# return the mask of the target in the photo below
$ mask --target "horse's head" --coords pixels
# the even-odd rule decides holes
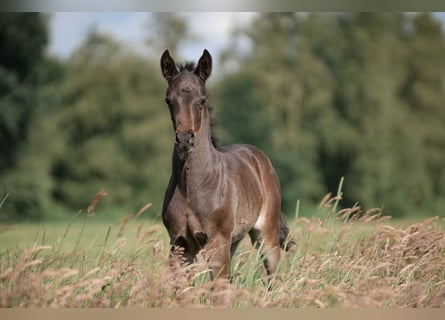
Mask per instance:
[[[204,50],[196,68],[189,64],[178,70],[175,62],[166,49],[161,58],[161,69],[164,77],[168,83],[168,87],[165,100],[170,110],[172,120],[175,133],[175,142],[180,152],[184,155],[190,152],[195,146],[200,137],[204,114],[208,114],[207,95],[205,87],[205,83],[210,75],[212,66],[212,59],[208,51]]]

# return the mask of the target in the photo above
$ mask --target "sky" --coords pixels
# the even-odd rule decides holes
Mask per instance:
[[[89,31],[93,28],[110,34],[126,45],[130,46],[142,52],[146,49],[144,41],[148,33],[148,23],[150,16],[150,12],[54,12],[50,21],[50,41],[49,52],[62,57],[68,57],[73,50],[80,45]],[[249,23],[255,16],[256,12],[208,12],[206,13],[178,13],[187,18],[192,33],[198,36],[198,41],[183,47],[180,53],[185,60],[195,60],[201,55],[204,48],[208,49],[214,57],[218,58],[221,49],[225,47],[229,40],[234,26],[244,25]],[[433,13],[441,20],[445,29],[445,12]]]
[[[124,13],[108,12],[101,13],[97,12],[56,12],[51,15],[50,26],[50,42],[49,51],[53,54],[63,57],[68,57],[72,51],[80,45],[89,31],[94,28],[98,31],[108,33],[123,43],[143,52],[145,48],[144,41],[148,34],[148,22],[150,18],[150,12],[128,12]],[[217,55],[230,39],[230,33],[233,26],[246,24],[254,17],[255,13],[230,12],[211,12],[209,13],[179,13],[187,18],[192,33],[198,37],[197,41],[184,47],[181,51],[181,56],[188,60],[195,60],[201,55],[204,48],[208,49],[212,54]]]

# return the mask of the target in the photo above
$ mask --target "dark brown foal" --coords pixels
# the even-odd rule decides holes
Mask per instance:
[[[266,269],[269,275],[275,272],[280,256],[280,247],[284,248],[288,230],[285,225],[281,211],[281,196],[279,179],[268,157],[261,151],[250,145],[240,144],[217,148],[212,135],[211,119],[205,83],[211,73],[212,61],[209,52],[205,49],[196,67],[188,64],[179,69],[167,50],[162,56],[161,61],[162,73],[168,84],[165,100],[169,108],[173,125],[175,142],[172,158],[172,174],[165,195],[163,207],[162,218],[171,239],[172,253],[180,252],[190,264],[201,249],[208,253],[212,276],[227,276],[231,258],[239,242],[248,234],[255,245],[262,243]]]

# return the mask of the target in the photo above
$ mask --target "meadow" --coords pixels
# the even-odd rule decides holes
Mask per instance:
[[[104,222],[96,216],[81,211],[69,221],[35,224],[0,225],[0,307],[98,307],[113,308],[136,307],[331,307],[445,307],[445,218],[433,217],[422,221],[394,220],[381,214],[379,208],[363,211],[360,207],[338,210],[338,197],[326,197],[319,206],[317,215],[311,218],[299,217],[288,221],[291,237],[297,244],[293,250],[283,255],[276,275],[268,280],[259,254],[245,239],[232,260],[230,281],[223,280],[209,281],[208,269],[204,260],[199,258],[196,263],[172,272],[167,265],[169,250],[168,236],[161,223],[146,220],[139,214],[125,216],[111,223]]]

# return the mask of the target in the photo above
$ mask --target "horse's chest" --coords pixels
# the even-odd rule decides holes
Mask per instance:
[[[192,233],[203,231],[207,233],[219,232],[228,233],[234,238],[242,237],[253,227],[257,219],[262,206],[263,198],[261,184],[255,170],[248,166],[242,166],[243,162],[238,161],[231,163],[229,162],[219,170],[213,171],[211,175],[201,175],[199,179],[192,179],[193,175],[187,175],[186,188],[181,192],[188,207],[187,228]]]
[[[199,189],[199,192],[187,194],[187,201],[191,209],[199,216],[205,217],[212,212],[223,210],[227,216],[242,217],[259,211],[261,206],[262,198],[261,189],[250,178],[234,176],[230,179],[225,179],[225,181],[218,181],[214,183],[209,183]]]

